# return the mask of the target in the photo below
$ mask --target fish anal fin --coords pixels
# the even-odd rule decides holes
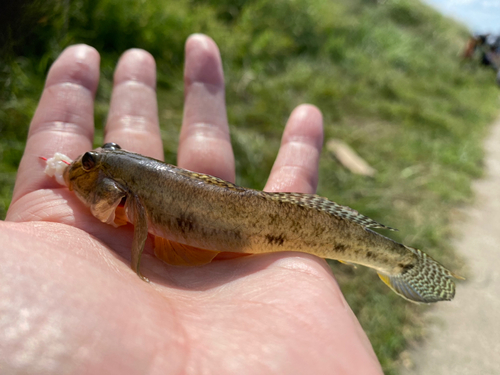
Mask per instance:
[[[155,247],[154,251],[156,256],[167,264],[179,266],[198,266],[210,263],[219,253],[218,251],[212,251],[198,248],[182,244],[157,236],[155,238]]]
[[[254,254],[250,253],[244,253],[226,252],[220,252],[214,259],[215,261],[220,260],[227,260],[244,257],[249,256]]]
[[[428,302],[414,290],[410,284],[406,283],[401,279],[396,276],[389,276],[379,272],[378,273],[379,278],[390,288],[397,294],[406,299],[412,302],[417,303],[423,303]]]
[[[356,269],[357,269],[357,265],[353,263],[342,260],[337,259],[337,261],[341,263],[352,267]]]

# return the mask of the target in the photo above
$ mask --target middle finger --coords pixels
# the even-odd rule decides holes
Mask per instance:
[[[185,100],[184,115],[180,138],[178,154],[178,166],[212,175],[234,182],[235,176],[234,157],[230,141],[229,130],[226,112],[225,101],[224,79],[219,51],[214,41],[205,35],[198,34],[190,37],[186,43],[186,57],[184,78],[185,82]]]

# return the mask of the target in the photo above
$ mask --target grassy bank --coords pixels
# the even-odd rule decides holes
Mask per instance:
[[[322,157],[319,193],[401,231],[390,234],[392,238],[423,249],[448,266],[459,267],[450,249],[448,223],[451,209],[471,199],[470,181],[481,175],[482,139],[496,112],[498,93],[492,72],[460,65],[459,54],[465,44],[467,31],[415,1],[391,0],[381,3],[366,0],[218,1],[213,0],[151,1],[113,0],[71,1],[66,8],[63,1],[34,2],[23,10],[24,18],[15,21],[1,62],[0,143],[0,217],[4,217],[10,198],[16,170],[23,149],[29,122],[38,101],[48,67],[67,44],[84,42],[96,47],[101,54],[101,81],[97,97],[95,120],[98,131],[96,144],[100,143],[110,96],[114,66],[120,54],[127,48],[140,47],[150,51],[157,59],[159,110],[167,162],[175,163],[183,100],[182,73],[184,41],[190,33],[203,32],[213,37],[220,47],[226,76],[228,113],[237,161],[237,182],[244,186],[262,188],[275,157],[286,118],[296,105],[307,102],[317,105],[324,113],[326,138],[342,138],[378,171],[374,178],[356,176],[345,170],[326,151]],[[378,280],[376,274],[361,267],[356,269],[330,262],[350,304],[367,332],[387,374],[395,374],[398,362],[408,340],[416,339],[422,334],[421,312],[424,307],[412,305],[396,296]]]

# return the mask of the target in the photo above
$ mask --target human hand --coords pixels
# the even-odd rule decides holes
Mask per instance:
[[[140,269],[153,283],[144,283],[130,268],[130,249],[133,232],[131,225],[116,228],[98,221],[74,194],[44,174],[44,164],[37,158],[61,152],[73,158],[93,148],[93,100],[99,76],[99,55],[93,48],[81,45],[67,48],[51,68],[39,106],[32,121],[25,152],[19,170],[12,203],[5,222],[0,222],[0,346],[2,373],[175,374],[381,374],[381,369],[366,336],[344,298],[325,261],[310,255],[298,253],[277,253],[215,261],[205,266],[188,268],[167,266],[153,256],[153,242],[148,238]],[[212,40],[202,35],[193,35],[186,43],[185,104],[178,156],[178,166],[234,181],[234,162],[225,110],[222,68],[218,49]],[[105,133],[105,142],[114,142],[131,151],[162,159],[163,151],[158,122],[155,88],[155,63],[150,54],[140,50],[129,50],[121,57],[115,73],[113,93]],[[312,193],[316,190],[318,160],[322,141],[322,120],[320,112],[314,106],[302,105],[294,110],[287,123],[279,153],[265,190]]]

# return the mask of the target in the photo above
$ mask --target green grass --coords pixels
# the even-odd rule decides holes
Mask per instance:
[[[372,179],[349,174],[326,151],[321,160],[319,193],[400,230],[390,234],[394,239],[423,249],[453,269],[461,268],[449,244],[449,219],[453,208],[471,201],[471,180],[480,176],[482,168],[482,140],[488,125],[496,114],[498,93],[492,72],[460,65],[459,56],[468,35],[465,29],[417,2],[408,0],[389,0],[383,3],[366,0],[217,1],[213,0],[151,1],[115,0],[71,1],[67,9],[57,0],[22,5],[25,18],[15,21],[23,27],[13,27],[0,64],[0,217],[4,217],[10,200],[16,169],[22,153],[29,123],[40,95],[47,70],[58,54],[68,44],[84,42],[96,47],[101,54],[101,81],[96,101],[97,145],[101,140],[111,91],[114,66],[120,54],[127,48],[140,47],[150,51],[157,59],[159,111],[167,162],[175,163],[183,100],[182,72],[184,42],[189,34],[202,31],[213,37],[221,49],[226,79],[228,112],[237,164],[237,182],[244,186],[262,188],[277,153],[283,126],[291,110],[302,102],[317,104],[324,114],[326,138],[341,138],[350,145],[379,172]],[[395,295],[379,281],[375,273],[362,267],[356,269],[330,262],[349,303],[364,327],[387,374],[395,374],[407,342],[421,337],[423,307],[410,304]]]

